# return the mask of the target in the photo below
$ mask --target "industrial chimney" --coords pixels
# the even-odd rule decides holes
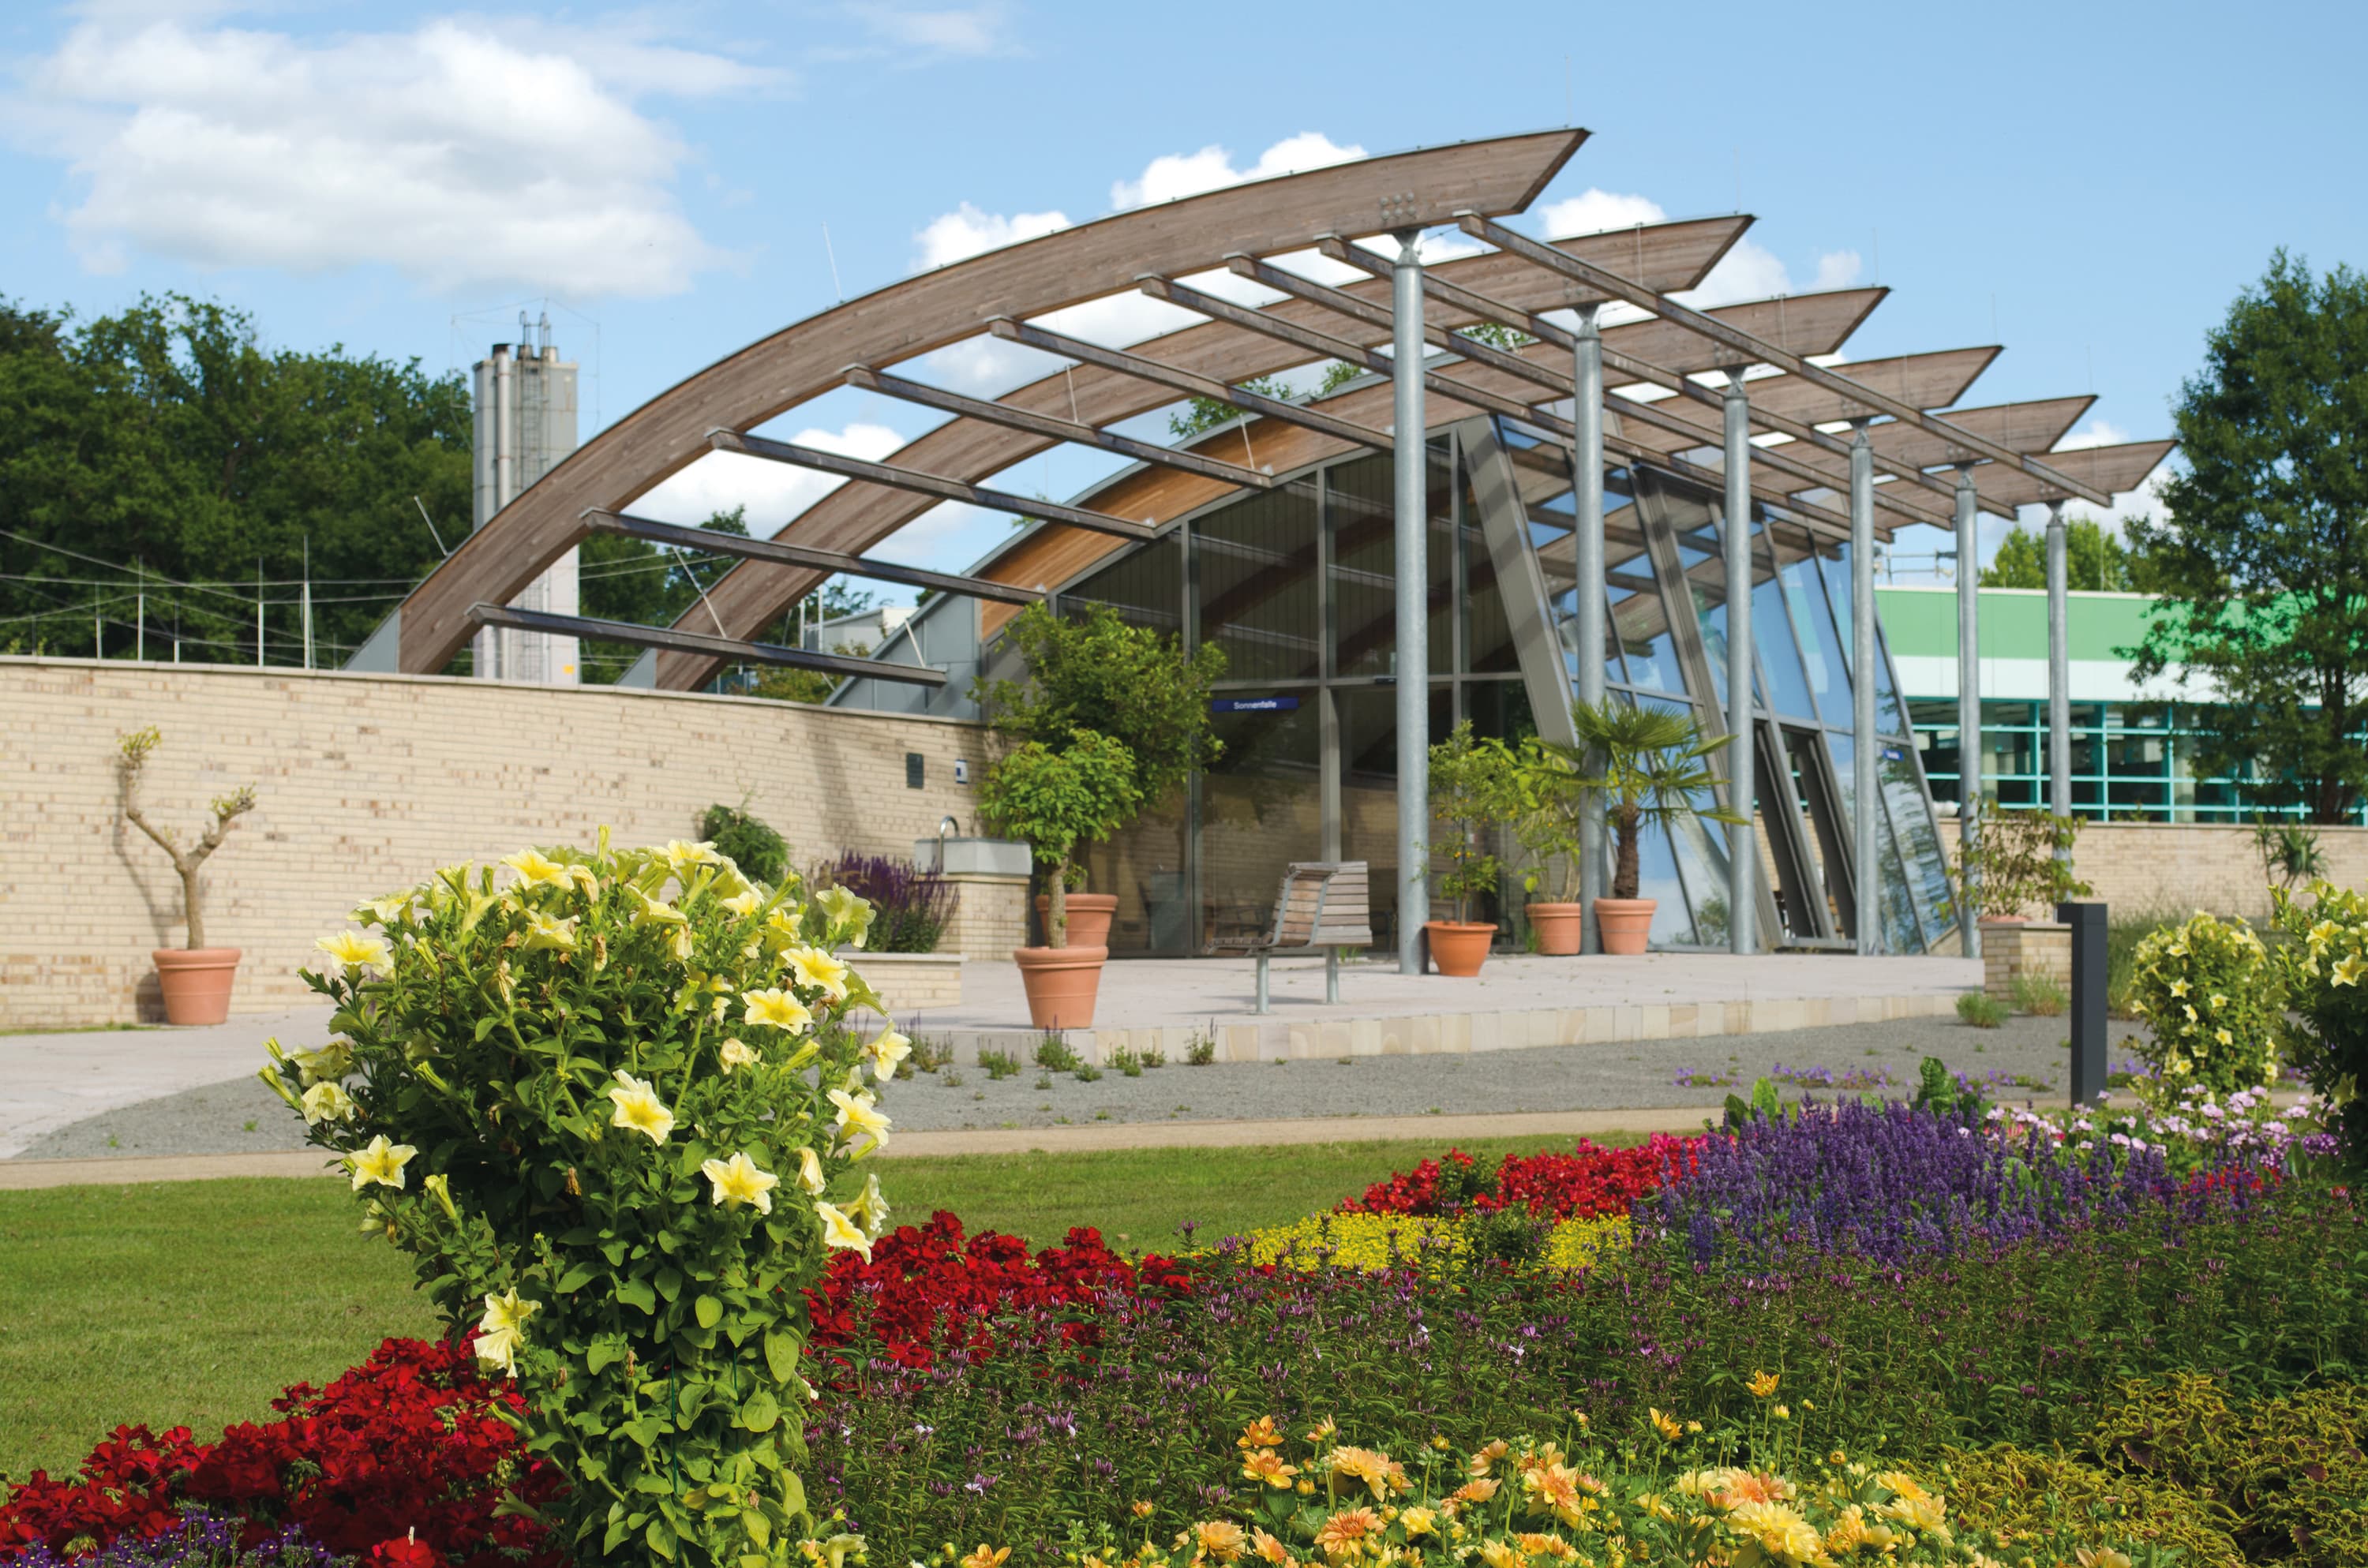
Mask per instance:
[[[493,345],[488,357],[474,365],[474,528],[483,528],[494,516],[575,449],[577,443],[577,364],[560,360],[546,312],[534,326],[520,312],[518,343]],[[481,677],[553,684],[579,683],[579,641],[572,637],[488,627],[478,630],[472,643],[474,674]],[[579,613],[578,552],[571,549],[511,601],[514,608],[573,616]]]

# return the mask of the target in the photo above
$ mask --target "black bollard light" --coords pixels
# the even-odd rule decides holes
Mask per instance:
[[[2107,903],[2100,902],[2066,902],[2057,904],[2056,918],[2069,926],[2070,943],[2071,1103],[2076,1108],[2103,1099],[2107,1092]]]

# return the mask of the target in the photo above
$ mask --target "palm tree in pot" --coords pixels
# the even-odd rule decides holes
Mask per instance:
[[[1691,715],[1612,699],[1600,705],[1573,703],[1574,747],[1540,740],[1534,744],[1529,767],[1558,787],[1588,790],[1601,796],[1606,822],[1614,835],[1614,851],[1610,895],[1594,901],[1602,949],[1611,954],[1642,953],[1645,949],[1657,900],[1639,898],[1641,841],[1647,823],[1672,823],[1688,816],[1730,824],[1748,823],[1731,810],[1698,803],[1720,780],[1707,762],[1728,744],[1724,734],[1705,737]]]

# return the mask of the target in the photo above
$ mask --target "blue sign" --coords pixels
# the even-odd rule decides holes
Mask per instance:
[[[1221,698],[1211,700],[1211,710],[1214,713],[1272,711],[1293,711],[1300,707],[1300,699],[1294,696],[1272,696],[1269,697],[1235,699]]]

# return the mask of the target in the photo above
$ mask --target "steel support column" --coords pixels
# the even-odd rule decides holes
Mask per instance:
[[[1979,873],[1969,852],[1976,846],[1983,777],[1982,721],[1979,688],[1978,610],[1979,560],[1977,495],[1970,464],[1959,466],[1954,500],[1957,557],[1957,624],[1960,829],[1961,857],[1968,867],[1959,894],[1962,952],[1970,959],[1982,957],[1977,892]]]
[[[1392,434],[1395,466],[1395,708],[1397,731],[1398,946],[1401,973],[1420,974],[1425,954],[1422,927],[1429,915],[1428,772],[1429,725],[1427,434],[1424,390],[1423,290],[1417,230],[1396,233],[1401,248],[1393,273],[1395,426]]]
[[[1742,369],[1731,370],[1724,402],[1725,551],[1727,637],[1728,772],[1731,807],[1745,821],[1729,826],[1728,921],[1731,950],[1738,955],[1756,951],[1756,831],[1751,823],[1755,803],[1753,644],[1751,620],[1752,574],[1749,411]]]
[[[1880,883],[1878,749],[1874,675],[1877,642],[1873,593],[1873,452],[1863,420],[1855,422],[1850,457],[1850,508],[1851,551],[1853,745],[1853,795],[1854,944],[1857,954],[1872,955],[1880,951]]]
[[[1599,707],[1605,699],[1606,606],[1603,465],[1603,348],[1594,302],[1577,306],[1578,324],[1574,345],[1573,465],[1575,512],[1574,558],[1577,602],[1573,621],[1577,657],[1574,693],[1580,703]],[[1590,790],[1582,801],[1579,882],[1583,916],[1582,952],[1600,952],[1594,902],[1607,892],[1604,813],[1600,795]]]
[[[2048,741],[2049,809],[2056,817],[2069,816],[2071,808],[2068,670],[2067,538],[2061,500],[2050,501],[2045,532],[2048,639]],[[2069,861],[2069,850],[2058,848],[2055,858]]]

